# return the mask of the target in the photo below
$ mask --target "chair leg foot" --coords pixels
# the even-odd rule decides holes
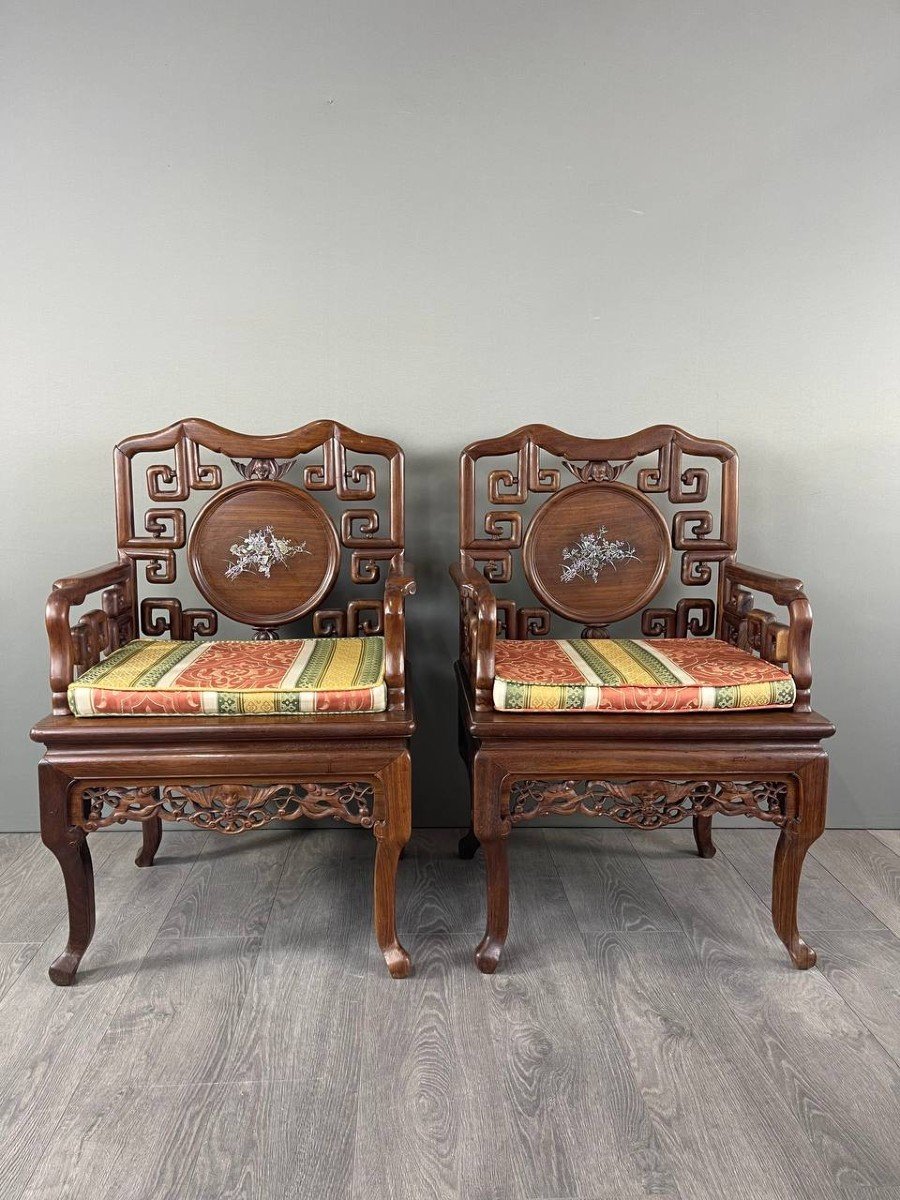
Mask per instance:
[[[71,986],[74,982],[80,962],[92,939],[95,927],[95,902],[93,868],[86,833],[79,827],[70,825],[67,807],[67,780],[43,761],[39,766],[39,783],[42,841],[57,859],[63,874],[68,909],[68,939],[63,953],[55,959],[48,971],[51,981],[59,986]]]
[[[474,857],[481,844],[479,840],[474,833],[474,829],[470,827],[466,834],[459,840],[458,847],[458,855],[460,859],[469,860]]]
[[[48,970],[48,976],[53,983],[60,987],[71,986],[75,983],[76,975],[83,953],[67,950],[53,961]]]
[[[786,827],[781,833],[776,847],[773,872],[772,911],[773,924],[778,935],[786,947],[793,963],[799,970],[807,970],[816,964],[816,952],[804,941],[799,932],[797,922],[797,905],[799,886],[803,864],[807,851],[817,836],[803,835]]]
[[[381,948],[391,978],[398,979],[407,978],[411,973],[411,960],[408,953],[399,942],[395,942],[389,946]]]
[[[498,939],[492,938],[486,933],[475,952],[475,961],[478,968],[483,974],[493,974],[498,966],[504,943]]]
[[[145,820],[142,824],[142,836],[143,840],[141,849],[135,859],[135,864],[139,867],[147,867],[152,866],[161,841],[162,831],[162,819],[157,816]]]
[[[805,943],[802,937],[798,935],[787,946],[790,956],[795,966],[800,970],[809,969],[816,965],[817,957],[816,951]]]
[[[376,940],[384,957],[390,975],[394,978],[406,978],[411,972],[410,956],[398,939],[396,928],[396,873],[402,847],[398,843],[379,838],[376,849],[375,871],[374,917]]]
[[[693,829],[698,855],[702,858],[713,858],[717,852],[712,839],[712,816],[694,816],[693,821]]]
[[[410,757],[407,751],[393,760],[383,775],[383,819],[376,820],[374,827],[376,846],[374,878],[374,924],[376,940],[392,978],[399,979],[408,977],[411,972],[410,956],[399,940],[396,927],[396,881],[398,864],[411,833]]]
[[[508,932],[509,914],[509,877],[506,838],[501,837],[482,841],[484,853],[487,890],[487,917],[485,933],[475,952],[476,965],[484,974],[492,974],[497,968]]]

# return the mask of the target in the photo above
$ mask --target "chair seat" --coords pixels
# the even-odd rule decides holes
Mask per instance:
[[[495,709],[506,711],[559,711],[668,712],[786,708],[794,704],[796,689],[792,677],[774,665],[717,639],[570,639],[502,640],[497,641],[493,695]]]
[[[387,691],[384,679],[384,642],[382,637],[322,638],[278,641],[224,641],[194,642],[159,640],[132,641],[86,672],[68,688],[68,702],[72,713],[79,717],[195,715],[199,716],[374,713],[386,711]]]

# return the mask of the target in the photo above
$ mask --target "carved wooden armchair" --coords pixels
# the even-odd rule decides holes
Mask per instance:
[[[404,597],[416,590],[411,569],[404,561],[404,457],[398,445],[324,420],[272,437],[245,436],[192,418],[120,444],[115,452],[118,561],[56,582],[47,603],[53,712],[31,732],[47,748],[39,768],[42,839],[61,864],[68,899],[69,939],[48,973],[55,984],[71,984],[94,931],[95,907],[88,834],[106,825],[141,821],[144,844],[136,865],[151,866],[165,822],[182,822],[229,835],[299,818],[333,818],[372,829],[376,840],[374,904],[375,934],[392,976],[407,976],[410,962],[394,927],[397,861],[411,831],[409,737],[415,727],[406,686]],[[253,640],[214,641],[222,615],[255,631]],[[312,613],[311,636],[280,641],[278,630]],[[73,618],[71,610],[99,592],[102,605]],[[180,599],[170,594],[182,559],[188,568],[179,575]],[[182,600],[196,590],[199,607]]]
[[[450,569],[460,593],[460,746],[471,781],[472,827],[460,844],[461,857],[471,857],[481,844],[486,855],[487,925],[475,959],[482,972],[495,971],[508,931],[507,838],[515,824],[552,814],[603,816],[634,828],[653,830],[692,816],[698,853],[713,856],[711,822],[717,813],[755,817],[781,828],[774,860],[772,914],[775,928],[798,968],[813,966],[816,957],[797,932],[797,892],[805,853],[824,828],[828,759],[820,744],[835,728],[810,708],[812,612],[801,582],[737,563],[738,459],[732,447],[661,425],[618,439],[582,439],[537,424],[467,447],[460,462],[460,560]],[[755,606],[754,592],[767,596],[789,613],[786,622]],[[577,623],[574,636],[551,628],[554,617]],[[610,633],[608,627],[629,618],[638,626]]]

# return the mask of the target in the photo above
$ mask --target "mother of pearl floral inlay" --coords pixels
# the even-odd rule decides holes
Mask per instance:
[[[598,582],[599,576],[608,566],[618,570],[618,564],[630,561],[640,561],[634,546],[623,540],[609,540],[605,526],[600,526],[595,533],[581,533],[573,546],[563,547],[560,581],[570,583],[578,579],[585,580],[589,577],[594,583]]]
[[[270,577],[272,567],[277,564],[287,566],[289,559],[298,554],[312,554],[306,547],[306,542],[297,544],[287,538],[278,538],[271,525],[259,530],[249,530],[243,541],[230,546],[230,553],[233,558],[225,572],[226,579],[234,579],[245,572],[254,571],[266,578]]]

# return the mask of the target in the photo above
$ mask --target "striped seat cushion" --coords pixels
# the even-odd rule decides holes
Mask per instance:
[[[497,641],[493,696],[495,709],[509,711],[563,711],[676,712],[706,710],[783,708],[794,705],[795,687],[792,677],[774,665],[716,639],[601,640],[597,639],[542,640]]]
[[[381,637],[329,638],[276,641],[228,641],[194,642],[159,640],[134,640],[89,670],[68,687],[68,704],[75,716],[258,715],[326,713],[366,713],[386,711],[387,694],[384,679],[384,643]]]

